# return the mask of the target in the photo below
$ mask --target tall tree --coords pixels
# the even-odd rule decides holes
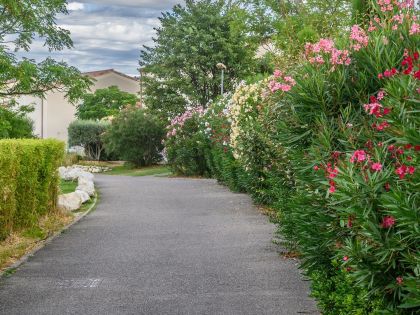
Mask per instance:
[[[231,90],[235,82],[251,73],[255,64],[254,57],[257,46],[249,41],[245,20],[237,19],[242,11],[237,5],[224,1],[203,0],[199,1],[187,0],[185,6],[176,5],[171,12],[164,13],[160,19],[161,26],[156,29],[158,37],[154,38],[155,47],[144,47],[140,56],[140,65],[142,69],[143,85],[145,89],[145,104],[148,108],[165,116],[170,117],[184,111],[187,106],[205,105],[220,93],[221,79],[221,72],[216,65],[221,62],[226,66],[224,83],[225,91]]]
[[[0,0],[0,97],[4,98],[30,94],[42,97],[48,91],[54,89],[65,92],[67,97],[72,101],[79,99],[85,90],[90,84],[90,80],[82,75],[75,67],[71,67],[63,62],[58,62],[50,58],[38,63],[33,60],[25,58],[19,60],[15,53],[20,50],[28,52],[34,39],[39,38],[44,40],[44,44],[50,51],[71,48],[73,44],[68,31],[61,28],[56,24],[56,15],[61,14],[67,14],[66,0]]]
[[[122,109],[129,106],[133,107],[137,104],[138,100],[136,95],[121,90],[116,86],[110,86],[112,87],[97,90],[93,93],[85,94],[82,98],[82,103],[78,105],[76,114],[79,119],[88,120],[90,119],[95,120],[101,119],[105,117],[117,115]]]

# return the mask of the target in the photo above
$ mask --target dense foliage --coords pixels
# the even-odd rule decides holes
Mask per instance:
[[[145,92],[145,104],[151,110],[164,117],[173,117],[183,112],[190,105],[194,106],[205,104],[220,93],[221,71],[215,66],[220,62],[226,65],[224,84],[226,90],[231,90],[236,80],[250,74],[255,64],[254,55],[258,45],[249,43],[245,25],[243,20],[237,17],[237,10],[225,1],[215,1],[209,0],[197,1],[187,0],[185,6],[176,5],[171,12],[164,13],[160,20],[161,25],[157,30],[154,47],[145,47],[140,56]]]
[[[34,39],[38,38],[44,40],[44,46],[51,50],[60,50],[72,47],[72,42],[68,31],[59,27],[56,22],[56,15],[61,14],[67,14],[66,0],[28,0],[24,1],[6,0],[0,0],[0,7],[1,16],[0,21],[0,57],[1,61],[0,96],[5,97],[12,97],[29,94],[38,96],[42,96],[48,91],[52,89],[63,91],[72,102],[78,100],[90,84],[90,80],[84,76],[75,68],[69,66],[63,62],[58,62],[50,58],[38,63],[31,59],[24,58],[19,61],[16,57],[16,51],[22,50],[28,52]]]
[[[363,2],[369,7],[369,15],[336,42],[330,38],[321,38],[305,45],[305,62],[288,70],[292,75],[277,70],[272,76],[260,81],[241,83],[232,94],[210,104],[207,110],[191,110],[178,117],[168,128],[167,152],[188,147],[186,158],[170,159],[174,169],[186,174],[209,174],[228,184],[232,189],[249,192],[257,202],[265,203],[278,210],[280,231],[288,247],[300,255],[303,269],[312,280],[312,293],[317,299],[324,314],[417,314],[420,310],[420,220],[419,179],[420,125],[417,107],[420,101],[419,37],[420,29],[412,1],[400,2],[380,0]]]
[[[106,121],[82,120],[76,120],[69,125],[68,130],[68,143],[70,147],[75,146],[80,146],[84,147],[87,157],[94,160],[100,160],[105,150],[102,137],[107,129],[110,125],[110,123]]]
[[[0,239],[3,240],[14,230],[24,227],[30,227],[38,222],[39,217],[55,210],[58,194],[59,178],[57,170],[62,160],[64,153],[64,143],[53,140],[0,140],[0,194],[1,198],[0,209]]]
[[[86,120],[99,120],[103,118],[116,115],[123,109],[129,106],[134,107],[138,101],[137,96],[121,90],[116,86],[112,86],[104,89],[99,89],[92,93],[85,94],[82,99],[82,103],[78,105],[76,115],[79,119]]]
[[[16,108],[14,106],[4,105],[5,106],[0,105],[0,139],[11,138],[33,138],[33,122],[26,117],[26,113],[32,109],[26,107]]]
[[[125,160],[132,163],[136,166],[148,166],[160,161],[162,157],[161,152],[163,148],[162,142],[165,130],[161,122],[154,116],[142,109],[125,109],[113,120],[104,137],[105,150],[110,154],[115,154]]]

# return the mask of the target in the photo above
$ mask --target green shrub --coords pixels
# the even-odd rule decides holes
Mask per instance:
[[[100,161],[105,149],[102,138],[103,135],[110,126],[110,123],[106,121],[82,120],[76,120],[70,124],[68,128],[69,146],[80,146],[84,147],[87,157],[91,159]]]
[[[165,144],[167,159],[172,169],[175,174],[191,176],[200,176],[209,175],[205,157],[205,151],[208,147],[208,143],[206,138],[200,130],[199,121],[200,115],[202,112],[202,108],[194,108],[181,115],[174,118],[168,128],[167,138]]]
[[[0,140],[0,194],[2,202],[0,204],[0,239],[4,239],[15,229],[32,226],[36,224],[39,217],[55,210],[58,193],[59,176],[57,170],[61,163],[64,155],[64,143],[54,140]]]
[[[123,111],[113,120],[111,125],[104,136],[104,145],[108,154],[115,154],[127,161],[132,163],[136,166],[148,166],[157,163],[162,159],[161,152],[163,148],[162,142],[164,135],[164,128],[158,119],[146,111],[141,109],[128,109]]]
[[[33,123],[30,119],[26,117],[27,110],[24,108],[17,110],[7,107],[8,108],[0,106],[0,139],[13,138],[33,138]]]

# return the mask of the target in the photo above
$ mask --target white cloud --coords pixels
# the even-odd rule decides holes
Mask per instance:
[[[127,6],[142,8],[163,9],[170,9],[175,5],[179,3],[184,2],[183,0],[78,0],[85,3],[93,3],[103,5]]]
[[[71,2],[67,4],[67,8],[69,11],[73,11],[82,10],[84,9],[84,4],[79,2]]]
[[[59,26],[70,31],[74,45],[74,49],[50,53],[43,45],[42,41],[34,41],[31,51],[19,55],[40,61],[50,56],[59,61],[63,60],[83,71],[89,71],[112,68],[125,73],[133,74],[137,73],[138,61],[143,44],[149,46],[153,45],[152,37],[156,36],[153,28],[159,25],[158,17],[161,15],[161,11],[168,11],[181,0],[77,0],[68,3],[69,15],[59,15],[57,22]]]

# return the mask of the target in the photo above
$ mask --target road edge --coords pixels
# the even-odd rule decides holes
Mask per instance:
[[[99,195],[97,191],[95,193],[94,203],[84,212],[80,215],[76,217],[74,221],[65,226],[60,230],[54,233],[54,234],[43,240],[39,241],[39,243],[27,253],[11,265],[0,272],[0,280],[5,277],[13,271],[17,269],[40,250],[50,243],[64,232],[77,223],[82,219],[92,212],[97,205],[99,199]]]

